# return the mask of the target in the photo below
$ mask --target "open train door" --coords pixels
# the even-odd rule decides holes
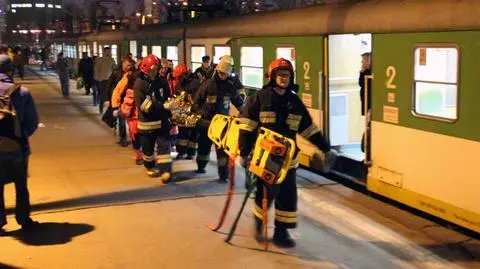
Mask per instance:
[[[324,106],[326,112],[324,118],[326,134],[332,146],[340,153],[337,163],[333,169],[335,173],[339,173],[358,180],[362,183],[366,182],[370,154],[369,139],[370,132],[367,131],[368,114],[364,108],[368,106],[368,98],[361,98],[361,95],[365,96],[365,91],[370,91],[368,82],[361,92],[361,85],[365,78],[360,76],[365,55],[369,55],[372,47],[371,34],[352,34],[330,35],[325,43],[327,47],[325,56],[327,69],[326,76],[326,84],[324,96]],[[366,77],[371,79],[369,75]]]

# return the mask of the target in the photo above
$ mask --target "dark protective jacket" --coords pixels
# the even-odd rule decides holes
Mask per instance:
[[[0,158],[10,158],[27,157],[30,153],[29,138],[37,129],[39,121],[35,104],[33,99],[27,88],[22,87],[11,95],[11,99],[16,111],[18,120],[20,121],[21,133],[17,141],[20,142],[21,147],[21,151],[17,152],[3,152],[0,148]],[[0,74],[0,95],[4,95],[10,88],[13,82],[9,77],[4,74]],[[8,134],[9,126],[3,126],[0,120],[0,136],[10,137],[13,135],[9,133]]]
[[[202,117],[198,124],[204,125],[208,125],[213,117],[217,114],[230,115],[230,103],[232,103],[240,112],[244,103],[232,81],[228,80],[221,80],[216,74],[212,78],[204,82],[200,87],[194,99],[194,106],[195,112],[201,115]]]
[[[365,111],[364,107],[365,103],[365,76],[367,76],[371,75],[371,69],[367,69],[362,72],[361,71],[359,77],[359,81],[358,83],[360,87],[361,110],[362,115],[365,115]],[[368,93],[368,97],[367,109],[371,109],[371,99],[372,81],[369,77],[367,80]]]
[[[138,128],[139,132],[154,132],[158,131],[168,133],[170,129],[169,111],[164,108],[163,105],[165,98],[164,94],[169,92],[168,84],[166,80],[163,78],[158,77],[152,81],[141,73],[140,75],[136,80],[133,87],[135,98],[135,104],[138,109]]]
[[[213,77],[214,70],[213,66],[211,66],[207,69],[203,68],[203,66],[197,68],[194,73],[200,81],[200,83],[202,83],[207,80]]]
[[[294,140],[295,142],[297,133],[318,147],[322,151],[327,152],[330,150],[330,146],[321,133],[320,129],[314,124],[310,115],[306,107],[292,89],[287,90],[284,95],[280,95],[268,84],[248,98],[245,106],[239,117],[242,125],[245,130],[240,130],[239,142],[240,156],[247,157],[250,153],[254,145],[258,128],[264,127]],[[295,155],[296,156],[298,152],[298,146]]]

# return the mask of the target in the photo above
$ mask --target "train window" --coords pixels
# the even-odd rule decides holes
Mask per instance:
[[[424,116],[437,118],[451,121],[457,119],[458,68],[458,60],[459,56],[458,49],[454,47],[416,47],[414,55],[415,65],[414,74],[414,111],[416,115],[420,117]]]
[[[276,57],[279,58],[283,58],[289,60],[292,64],[295,72],[296,67],[295,60],[295,58],[296,52],[294,47],[277,47],[276,52]]]
[[[98,45],[98,52],[99,50],[98,54],[100,54],[97,56],[102,57],[103,55],[103,49],[102,45]]]
[[[116,64],[117,62],[118,53],[118,49],[117,45],[111,45],[111,55],[115,62]]]
[[[214,46],[214,51],[213,62],[214,64],[218,64],[220,60],[218,59],[221,57],[225,55],[231,55],[231,48],[228,46]]]
[[[192,71],[194,71],[199,67],[201,67],[202,59],[202,57],[206,55],[206,48],[203,46],[192,46],[191,49],[191,65]]]
[[[95,40],[93,43],[93,53],[96,57],[97,53],[97,43]]]
[[[131,40],[129,44],[130,48],[130,53],[132,53],[132,57],[133,59],[137,59],[137,41],[135,40]]]
[[[148,54],[148,46],[142,46],[142,51],[141,55],[142,57],[146,57]]]
[[[258,88],[262,88],[264,75],[263,70],[263,47],[241,47],[241,58],[240,62],[241,70],[241,80],[242,84],[249,87]]]
[[[75,59],[75,58],[77,54],[77,47],[75,46],[71,46],[72,51],[71,56],[71,58]]]
[[[174,66],[178,65],[178,47],[176,46],[167,46],[167,59],[172,60]]]
[[[162,47],[160,46],[152,46],[152,54],[153,54],[159,58],[162,58]]]
[[[87,54],[90,58],[92,56],[91,52],[91,48],[88,44],[87,47]]]

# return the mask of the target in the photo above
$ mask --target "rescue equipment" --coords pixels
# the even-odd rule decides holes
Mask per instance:
[[[238,155],[239,150],[238,147],[238,138],[240,127],[238,119],[232,116],[228,116],[217,114],[212,120],[208,130],[208,136],[217,147],[223,148],[229,157],[229,163],[228,163],[230,171],[229,186],[227,193],[227,197],[219,220],[218,224],[214,226],[210,224],[206,225],[213,231],[217,231],[222,227],[232,199],[235,183],[235,160]]]
[[[171,119],[173,124],[178,126],[189,127],[195,127],[197,122],[201,117],[200,115],[196,114],[191,110],[192,106],[192,101],[187,99],[187,94],[184,90],[179,95],[168,98],[164,105],[164,108],[170,111],[172,115]]]
[[[270,185],[282,183],[286,176],[291,162],[292,162],[296,148],[293,140],[263,127],[261,127],[258,134],[249,168],[252,173]]]
[[[267,195],[267,189],[269,185],[278,184],[282,183],[286,176],[290,165],[293,159],[296,148],[294,141],[271,130],[261,127],[259,130],[252,156],[248,169],[254,176],[247,190],[240,209],[225,241],[230,242],[236,229],[238,222],[246,204],[248,198],[256,186],[255,182],[260,179],[264,181],[264,196],[262,200],[265,251],[268,250],[268,236],[267,227],[268,216]],[[212,120],[208,130],[208,136],[216,146],[222,148],[230,158],[229,165],[231,171],[230,175],[230,183],[225,204],[218,224],[215,226],[208,225],[211,230],[216,231],[221,228],[227,213],[233,195],[234,183],[234,161],[239,154],[238,143],[239,132],[242,128],[242,124],[240,119],[234,117],[217,114]]]

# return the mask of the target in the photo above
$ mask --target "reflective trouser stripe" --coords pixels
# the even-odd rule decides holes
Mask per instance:
[[[181,146],[185,146],[185,147],[187,146],[189,142],[188,140],[180,139],[181,140],[177,140],[177,145]]]
[[[143,155],[143,160],[149,162],[150,162],[155,160],[154,156],[151,156]]]
[[[262,219],[263,219],[263,210],[258,206],[254,203],[252,205],[252,212],[257,218]]]
[[[188,147],[194,149],[196,149],[198,145],[196,142],[190,141],[188,143]]]
[[[158,155],[156,160],[158,164],[159,163],[168,163],[172,162],[172,160],[170,154],[166,154],[164,155]]]
[[[288,211],[284,211],[276,209],[275,212],[275,220],[279,222],[290,223],[296,223],[297,221],[297,214],[296,212]]]

